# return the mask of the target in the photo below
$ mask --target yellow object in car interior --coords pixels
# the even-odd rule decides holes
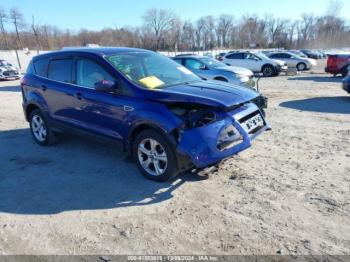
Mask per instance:
[[[160,80],[160,79],[155,76],[150,76],[143,78],[137,81],[139,81],[140,82],[147,87],[147,88],[152,89],[156,88],[164,84],[164,82]]]

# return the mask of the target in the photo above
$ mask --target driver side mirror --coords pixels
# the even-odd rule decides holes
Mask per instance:
[[[94,87],[96,91],[101,92],[115,92],[117,89],[117,83],[114,81],[106,80],[103,80],[96,82]]]
[[[201,70],[207,70],[209,68],[205,67],[207,66],[203,64],[204,65],[202,65],[198,68]]]

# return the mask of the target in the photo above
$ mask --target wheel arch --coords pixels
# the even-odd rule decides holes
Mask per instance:
[[[32,102],[26,106],[25,111],[25,116],[27,121],[31,120],[29,118],[31,113],[36,109],[42,110],[41,109],[41,107],[37,104]]]
[[[133,142],[138,134],[147,129],[151,129],[155,131],[165,137],[171,144],[175,146],[178,143],[176,142],[179,137],[179,133],[176,128],[174,128],[168,129],[157,124],[152,121],[141,121],[133,126],[128,133],[127,138],[124,144],[124,150],[129,153],[131,153],[132,146]]]

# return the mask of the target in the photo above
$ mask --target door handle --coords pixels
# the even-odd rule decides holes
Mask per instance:
[[[75,97],[80,100],[82,99],[82,93],[78,92],[76,93],[75,93],[74,97]]]
[[[48,90],[47,89],[47,86],[45,85],[41,85],[41,89],[44,91]]]

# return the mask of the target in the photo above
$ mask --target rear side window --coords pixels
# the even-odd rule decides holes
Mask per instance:
[[[48,73],[48,78],[57,81],[71,83],[72,81],[72,59],[60,59],[58,60],[51,60],[49,64]]]
[[[231,59],[244,59],[243,53],[232,53],[234,54],[227,55],[226,58]]]
[[[49,61],[48,59],[40,59],[35,61],[34,62],[34,69],[36,74],[43,77],[47,77],[47,72]]]

